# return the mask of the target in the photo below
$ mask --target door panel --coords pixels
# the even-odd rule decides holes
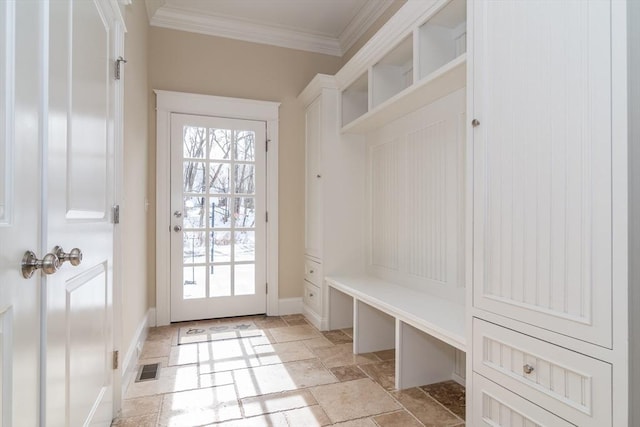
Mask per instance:
[[[102,393],[106,392],[104,384],[109,381],[109,372],[105,372],[105,368],[108,364],[107,356],[105,350],[105,342],[109,342],[110,336],[105,324],[109,320],[104,317],[109,310],[109,283],[106,270],[106,264],[97,264],[90,269],[68,281],[65,287],[66,305],[65,309],[66,317],[65,333],[68,342],[65,362],[68,370],[69,383],[68,390],[69,426],[83,425],[96,402],[103,398]]]
[[[266,309],[265,269],[266,241],[265,212],[265,154],[260,142],[265,140],[265,122],[171,114],[171,216],[172,220],[171,249],[171,321],[177,321],[264,313]]]
[[[474,117],[482,123],[474,131],[474,233],[473,244],[474,304],[478,307],[603,346],[611,346],[612,251],[611,134],[611,14],[609,1],[566,1],[539,1],[508,2],[474,1],[474,52],[473,101]]]
[[[67,252],[76,247],[83,251],[83,261],[78,267],[66,262],[56,274],[46,277],[47,319],[46,408],[47,426],[110,425],[113,401],[111,356],[112,346],[112,326],[113,226],[109,209],[113,203],[114,97],[116,84],[111,75],[113,61],[111,23],[108,19],[108,5],[100,1],[50,2],[50,66],[48,182],[47,249],[59,245]]]
[[[305,114],[306,122],[306,149],[305,210],[305,254],[322,260],[322,236],[323,228],[321,212],[322,208],[322,190],[321,169],[322,141],[321,137],[322,133],[321,125],[322,121],[322,98],[318,97],[313,103],[308,106]]]
[[[26,250],[32,250],[40,256],[39,217],[40,176],[38,160],[42,130],[39,120],[41,115],[39,86],[40,78],[40,41],[43,36],[42,28],[32,24],[42,17],[45,8],[43,2],[21,2],[1,1],[0,6],[0,426],[29,427],[38,425],[39,389],[38,385],[40,325],[39,308],[41,275],[37,274],[25,280],[20,273],[20,261]],[[27,193],[32,197],[22,197]]]

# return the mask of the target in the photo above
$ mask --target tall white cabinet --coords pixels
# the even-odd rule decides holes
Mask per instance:
[[[299,100],[305,111],[305,252],[303,294],[303,309],[308,319],[321,330],[328,330],[328,291],[324,283],[324,275],[344,272],[362,264],[364,255],[361,246],[363,228],[361,209],[364,203],[364,164],[365,152],[363,142],[342,143],[339,131],[338,89],[334,76],[317,75],[299,96]]]
[[[453,320],[434,319],[411,306],[415,330],[409,341],[427,336],[456,344],[456,364],[467,365],[453,374],[467,386],[467,426],[542,426],[619,427],[640,425],[640,334],[640,84],[640,2],[633,0],[496,1],[492,0],[411,0],[334,76],[317,76],[299,97],[306,109],[307,197],[305,311],[322,328],[354,322],[354,343],[392,345],[394,315],[397,349],[406,320],[405,287],[419,292],[424,308],[442,301],[453,302],[466,326],[466,336],[458,338]],[[421,358],[413,358],[410,371],[420,371]],[[397,373],[406,372],[398,360]],[[440,126],[448,131],[429,133]]]
[[[627,208],[640,195],[627,192],[627,100],[626,1],[503,2],[478,0],[469,3],[471,22],[468,117],[475,120],[469,137],[472,173],[472,261],[468,273],[472,279],[468,334],[471,338],[471,426],[573,425],[598,427],[631,425],[628,419],[629,339],[627,309],[628,285]]]

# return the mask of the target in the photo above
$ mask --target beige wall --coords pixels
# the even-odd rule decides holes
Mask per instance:
[[[121,211],[122,253],[122,328],[121,355],[125,354],[150,305],[156,305],[148,300],[147,295],[148,280],[147,271],[147,223],[152,211],[145,212],[145,200],[147,193],[148,166],[148,81],[147,52],[148,24],[144,1],[137,0],[122,9],[127,29],[125,40],[125,55],[127,62],[124,72],[124,184]]]
[[[149,35],[149,72],[150,88],[156,89],[282,102],[280,109],[279,159],[279,298],[301,297],[302,293],[304,239],[304,121],[303,112],[296,99],[298,94],[317,73],[334,74],[341,65],[341,58],[325,55],[167,29],[151,27]],[[148,188],[151,201],[151,212],[155,206],[155,96],[149,92],[149,130],[150,138]],[[155,305],[155,247],[154,218],[150,217],[148,254],[149,298],[151,305]]]

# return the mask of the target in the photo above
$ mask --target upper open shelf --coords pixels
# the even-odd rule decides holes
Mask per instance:
[[[434,72],[414,85],[409,87],[341,128],[343,133],[366,133],[403,116],[446,95],[464,87],[466,83],[466,54],[463,54]]]
[[[466,86],[466,0],[452,0],[444,3],[427,17],[422,24],[416,27],[398,43],[386,52],[382,58],[371,66],[353,83],[342,91],[342,133],[366,133]]]

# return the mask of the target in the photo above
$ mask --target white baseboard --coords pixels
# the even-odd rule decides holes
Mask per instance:
[[[302,298],[288,298],[284,299],[279,299],[279,315],[297,314],[302,313],[303,304],[302,302]]]
[[[157,326],[156,309],[155,307],[150,307],[147,314],[148,322],[148,327],[155,327]]]
[[[303,307],[302,312],[307,320],[314,326],[318,329],[322,331],[322,318],[316,313],[307,306],[308,305],[303,304]]]
[[[452,373],[452,377],[451,379],[459,384],[464,387],[466,387],[466,380],[462,377],[454,373],[453,375]]]
[[[137,363],[141,352],[147,337],[149,328],[155,325],[155,308],[150,308],[138,326],[130,343],[126,353],[122,359],[122,380],[121,384],[122,390],[122,396],[125,396],[126,390],[131,381],[131,379],[135,374]]]

